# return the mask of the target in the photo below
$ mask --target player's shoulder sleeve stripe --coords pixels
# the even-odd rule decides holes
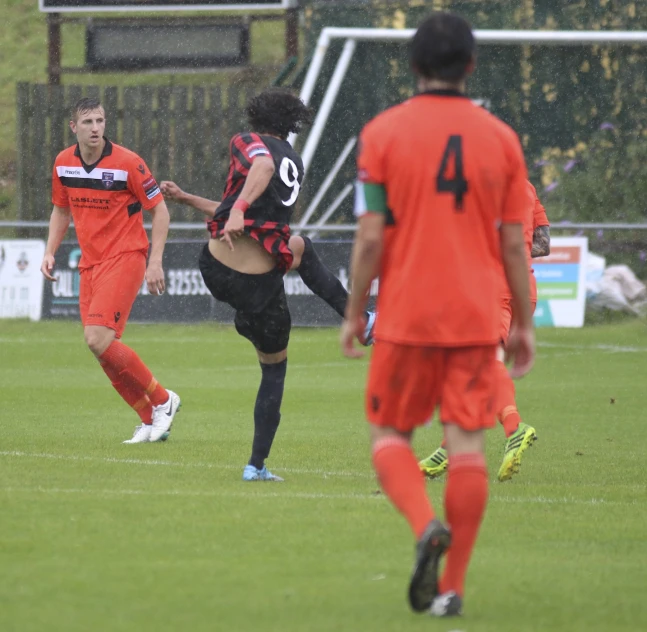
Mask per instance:
[[[253,161],[254,158],[258,156],[271,156],[271,151],[261,137],[258,134],[250,133],[245,135],[247,143],[244,151],[248,159]]]

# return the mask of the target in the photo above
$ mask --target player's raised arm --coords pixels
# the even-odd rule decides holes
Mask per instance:
[[[50,281],[54,282],[56,279],[52,274],[55,263],[55,255],[69,227],[71,220],[71,213],[69,208],[65,208],[54,205],[49,224],[49,230],[47,243],[44,257],[40,268],[43,275]]]
[[[243,234],[244,228],[244,212],[265,192],[275,172],[274,160],[269,156],[257,156],[253,161],[248,173],[243,187],[231,210],[229,218],[224,226],[221,240],[226,242],[233,251],[233,239]]]
[[[213,218],[221,202],[212,200],[183,191],[174,181],[162,181],[160,184],[160,189],[166,200],[169,200],[181,204],[187,205],[201,212],[209,218]]]

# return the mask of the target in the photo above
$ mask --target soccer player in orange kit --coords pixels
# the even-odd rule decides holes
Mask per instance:
[[[162,294],[165,288],[162,258],[170,221],[168,211],[159,187],[145,163],[138,155],[105,138],[105,112],[98,99],[84,97],[74,105],[70,126],[78,142],[59,153],[55,161],[52,177],[52,193],[53,211],[50,219],[49,234],[41,271],[48,280],[54,282],[55,255],[73,218],[81,253],[79,308],[86,342],[120,396],[137,412],[142,422],[128,443],[139,443],[166,439],[181,400],[177,394],[162,387],[136,353],[120,341],[137,294],[145,278],[150,294]],[[153,215],[150,255],[147,266],[149,244],[142,217],[142,208]]]
[[[505,345],[513,319],[512,298],[504,278],[503,283],[505,289],[501,298],[500,350],[496,369],[498,380],[496,407],[497,418],[502,425],[507,439],[505,444],[503,460],[498,473],[498,478],[501,482],[511,479],[513,475],[519,472],[522,456],[538,437],[535,428],[522,422],[517,408],[514,384],[503,361]],[[533,313],[537,302],[537,285],[532,266],[532,258],[547,256],[550,252],[550,238],[549,223],[543,206],[539,200],[534,186],[528,181],[527,186],[527,211],[524,224],[524,231],[529,275],[530,295]],[[428,457],[419,463],[421,469],[429,479],[436,478],[447,470],[448,458],[445,441]]]
[[[522,376],[530,370],[534,359],[534,334],[525,259],[523,227],[527,172],[518,136],[507,126],[465,96],[465,79],[474,67],[475,41],[468,22],[455,14],[437,13],[422,22],[413,39],[410,56],[420,94],[372,119],[361,133],[356,202],[358,228],[352,255],[351,292],[341,333],[341,348],[347,357],[361,356],[353,341],[363,335],[365,303],[372,279],[380,277],[374,350],[371,358],[365,402],[370,427],[374,469],[384,492],[409,523],[417,542],[414,567],[409,587],[409,602],[414,611],[428,610],[437,617],[461,614],[466,573],[487,501],[488,483],[484,452],[484,430],[495,425],[495,371],[499,332],[500,269],[502,264],[512,293],[516,321],[508,339],[507,352],[513,361],[512,376]],[[449,472],[445,496],[445,525],[438,520],[427,496],[424,479],[409,442],[415,429],[427,422],[438,406],[447,441]],[[442,577],[438,580],[439,561],[446,552],[446,563]]]

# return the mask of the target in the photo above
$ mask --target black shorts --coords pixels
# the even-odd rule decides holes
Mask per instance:
[[[238,272],[228,267],[213,257],[206,244],[199,258],[199,267],[206,286],[215,298],[230,305],[236,312],[234,322],[238,333],[252,342],[257,350],[267,354],[280,352],[287,349],[291,327],[291,319],[284,288],[283,273],[277,268],[263,274],[252,275]]]

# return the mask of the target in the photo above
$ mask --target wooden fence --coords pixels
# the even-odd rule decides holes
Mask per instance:
[[[227,172],[229,139],[236,133],[245,129],[244,105],[255,90],[250,86],[231,85],[224,87],[164,87],[142,86],[121,88],[92,86],[52,86],[21,83],[17,86],[18,182],[18,218],[25,220],[46,220],[51,212],[51,176],[53,163],[59,151],[76,142],[69,125],[71,107],[81,96],[93,96],[101,98],[106,114],[106,137],[140,154],[158,181],[170,179],[186,190],[214,199],[220,199]],[[196,212],[184,207],[172,208],[172,220],[177,221],[196,221],[200,217]]]

